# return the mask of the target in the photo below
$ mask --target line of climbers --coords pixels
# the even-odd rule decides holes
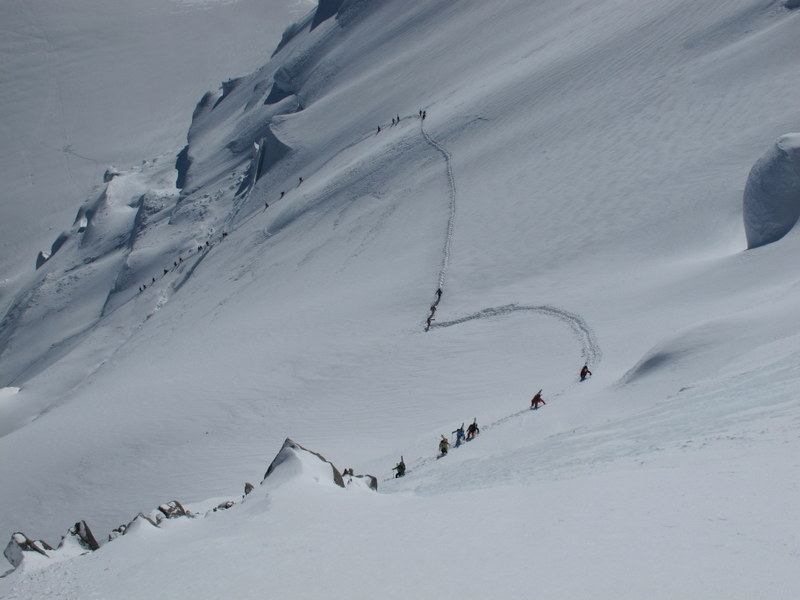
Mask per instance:
[[[480,430],[476,419],[467,428],[465,433],[464,423],[450,434],[455,434],[455,439],[454,448],[458,448],[465,441],[470,441],[480,434]],[[439,449],[440,453],[438,457],[441,458],[447,454],[451,443],[443,434],[439,444]]]
[[[459,447],[466,441],[470,441],[480,434],[480,430],[477,421],[477,417],[465,430],[464,423],[450,434],[455,436],[455,442],[453,443],[443,434],[438,444],[439,453],[437,459],[447,455],[451,445],[455,448]],[[542,396],[542,388],[531,398],[531,410],[537,410],[540,404],[547,405]],[[396,472],[394,478],[404,477],[406,471],[406,467],[402,454],[401,459],[392,470]],[[580,371],[580,382],[585,381],[586,377],[593,375],[585,363]]]
[[[432,325],[432,321],[435,320],[434,316],[443,293],[441,287],[438,287],[435,293],[436,299],[430,307],[430,314],[426,320],[426,324],[425,331],[428,332]]]
[[[395,115],[397,116],[391,118],[391,128],[399,124],[401,120],[400,114]],[[419,118],[423,120],[425,119],[427,114],[425,110],[419,109]],[[380,123],[377,127],[376,135],[380,133],[382,130]]]
[[[154,284],[157,280],[167,275],[170,271],[174,271],[183,261],[183,256],[180,256],[178,260],[174,262],[172,269],[163,269],[163,273],[157,278],[152,276],[150,285]],[[204,245],[197,246],[197,253],[201,253],[206,250],[212,249],[216,242],[214,242],[207,240]],[[148,288],[148,284],[144,284],[139,287],[140,294]],[[228,232],[223,232],[218,242],[224,239],[228,236]],[[298,177],[298,188],[304,181],[303,177]],[[279,199],[283,199],[285,195],[286,191],[281,191]],[[264,210],[270,207],[269,202],[265,202]]]
[[[174,264],[172,269],[164,269],[162,274],[158,277],[152,277],[149,285],[155,284],[157,280],[163,277],[176,268],[184,261],[182,255]],[[214,242],[206,241],[204,245],[198,246],[197,251],[199,253],[211,248],[214,246]],[[400,123],[401,118],[398,113],[392,120],[392,127]],[[419,109],[419,118],[424,120],[427,114],[425,110]],[[144,291],[148,288],[148,284],[143,284],[137,289],[140,293]],[[301,175],[298,179],[297,188],[305,181]],[[281,190],[279,199],[283,199],[287,192]],[[266,211],[270,206],[268,201],[265,201],[264,211]],[[224,232],[221,239],[227,237],[228,233]],[[432,307],[432,315],[435,311],[435,303]],[[438,296],[441,297],[441,290],[438,290]],[[378,133],[382,130],[378,125]],[[430,326],[431,317],[428,324]],[[436,303],[438,305],[438,298]]]
[[[152,277],[149,285],[155,284],[157,280],[162,278],[172,271],[176,269],[182,264],[184,260],[183,256],[179,256],[178,260],[173,262],[173,268],[164,268],[163,273],[156,277]],[[212,248],[216,242],[206,241],[205,244],[197,247],[197,253],[201,253]],[[148,288],[148,284],[143,284],[137,289],[140,293],[144,291]],[[228,232],[223,232],[219,241],[228,237]]]

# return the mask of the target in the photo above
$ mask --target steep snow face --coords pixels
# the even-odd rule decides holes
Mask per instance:
[[[0,2],[0,18],[4,32],[0,45],[2,135],[0,143],[0,279],[33,269],[36,253],[46,247],[96,185],[109,163],[127,169],[140,162],[179,148],[184,142],[192,107],[201,93],[229,77],[251,71],[265,62],[287,24],[315,6],[313,0],[142,0],[135,3],[116,0],[72,0],[68,5],[56,0],[22,3],[11,0]]]
[[[779,240],[794,227],[800,217],[800,134],[787,134],[779,138],[775,143],[758,161],[751,170],[744,192],[744,219],[749,249],[759,247]]]
[[[579,597],[591,589],[617,599],[633,564],[640,577],[623,591],[632,598],[673,586],[675,570],[685,573],[678,596],[714,597],[797,583],[792,549],[800,537],[784,518],[796,497],[797,466],[790,460],[798,448],[796,273],[797,235],[745,253],[741,198],[747,172],[768,143],[800,121],[796,59],[798,55],[798,14],[759,0],[465,2],[347,2],[313,29],[314,14],[290,28],[267,65],[204,96],[194,113],[178,191],[166,179],[171,160],[125,169],[91,202],[14,304],[0,330],[9,367],[15,424],[0,440],[0,529],[48,538],[83,517],[100,533],[171,497],[189,502],[238,492],[288,435],[357,470],[385,474],[404,455],[409,473],[358,502],[331,486],[287,486],[195,530],[180,525],[160,541],[175,554],[148,570],[147,585],[201,598],[230,593],[230,582],[196,578],[177,550],[190,546],[206,573],[220,557],[202,550],[221,540],[244,598],[268,575],[285,597],[329,597],[340,577],[360,564],[389,583],[386,597],[444,595],[454,580],[479,579],[487,596],[528,598],[546,589],[552,597]],[[98,589],[63,588],[68,597],[143,593],[130,581],[141,572],[118,567],[130,556],[151,566],[147,552],[131,540],[68,569],[73,581],[98,581]],[[477,417],[481,437],[436,461],[437,439]],[[41,578],[0,582],[21,597],[34,597],[59,574],[55,569]],[[430,551],[471,522],[474,535],[441,556]],[[734,568],[753,554],[763,579]],[[547,405],[529,412],[531,394],[541,388]],[[581,384],[576,373],[586,361],[595,375]],[[369,531],[375,535],[331,535],[333,522],[345,532]],[[396,567],[419,577],[396,584]],[[298,568],[300,552],[315,558]]]

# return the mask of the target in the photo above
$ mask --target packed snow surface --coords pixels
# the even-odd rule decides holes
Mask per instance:
[[[56,542],[73,523],[85,518],[100,541],[119,524],[135,524],[93,554],[28,560],[0,581],[1,598],[439,598],[458,593],[494,598],[796,598],[800,592],[800,522],[794,517],[800,496],[800,337],[797,227],[770,243],[748,250],[743,209],[747,176],[768,147],[800,123],[800,12],[763,0],[601,0],[369,2],[327,2],[285,31],[279,49],[264,66],[198,98],[177,171],[172,148],[152,148],[140,161],[122,166],[84,202],[39,269],[18,285],[0,326],[0,481],[0,532]],[[332,485],[328,464],[304,453],[283,458],[278,479],[259,481],[287,437],[345,469],[379,476],[378,493],[358,483]],[[438,459],[437,440],[476,419],[482,433]],[[176,498],[196,516],[151,524],[143,515]],[[531,411],[530,398],[541,388],[546,405]],[[392,477],[401,455],[409,469],[404,478]],[[585,363],[594,374],[581,383],[577,374]]]

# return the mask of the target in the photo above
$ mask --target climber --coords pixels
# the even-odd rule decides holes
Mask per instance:
[[[467,428],[467,432],[466,439],[468,441],[472,439],[476,436],[479,435],[480,431],[477,422],[476,418],[473,423]]]
[[[448,452],[449,446],[449,442],[447,438],[443,435],[442,434],[442,438],[439,443],[440,457],[445,456]]]
[[[580,372],[580,381],[584,381],[585,380],[587,376],[591,376],[592,372],[589,370],[587,365],[585,364],[582,368]]]
[[[456,430],[451,433],[456,434],[456,441],[454,447],[458,448],[464,440],[465,436],[464,423]]]
[[[406,468],[403,457],[401,454],[401,461],[392,469],[396,471],[395,478],[404,477]]]
[[[541,388],[534,396],[531,400],[531,409],[538,409],[538,405],[541,404],[546,405],[546,403],[541,396]]]

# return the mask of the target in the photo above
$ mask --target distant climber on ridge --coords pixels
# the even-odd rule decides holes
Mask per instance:
[[[541,395],[542,391],[541,388],[534,396],[531,401],[531,409],[538,409],[539,404],[547,405],[546,404]]]
[[[468,441],[472,439],[476,436],[479,435],[480,431],[477,423],[477,419],[475,419],[472,424],[468,425],[466,439]]]
[[[592,372],[589,370],[587,365],[585,364],[582,368],[580,372],[580,381],[584,381],[585,380],[587,376],[591,376]]]

